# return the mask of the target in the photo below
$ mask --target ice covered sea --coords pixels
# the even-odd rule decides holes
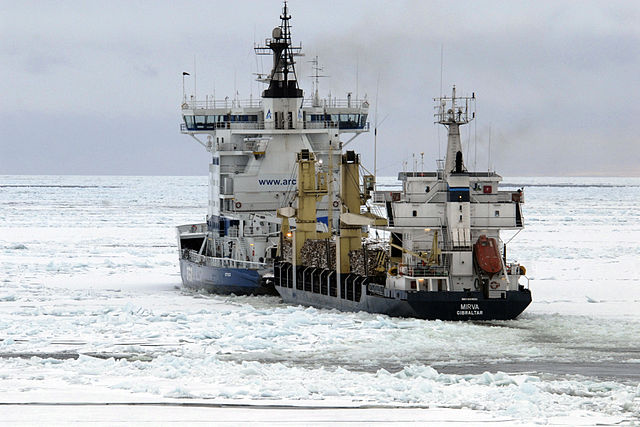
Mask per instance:
[[[533,423],[635,423],[640,417],[640,178],[504,178],[510,188],[525,186],[525,229],[512,240],[508,256],[526,265],[534,302],[516,321],[465,323],[398,319],[363,313],[347,313],[284,305],[275,297],[228,297],[193,294],[180,291],[174,225],[203,221],[206,211],[206,177],[144,177],[0,176],[0,403],[129,402],[278,404],[308,406],[400,406],[463,411],[469,419]]]

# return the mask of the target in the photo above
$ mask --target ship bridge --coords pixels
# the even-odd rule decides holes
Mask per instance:
[[[358,100],[347,97],[346,99],[328,98],[320,100],[304,99],[298,112],[296,123],[288,117],[269,123],[268,119],[269,109],[266,114],[262,99],[234,100],[218,100],[190,101],[182,103],[182,115],[183,121],[180,125],[180,129],[183,134],[206,133],[220,129],[243,131],[291,130],[298,129],[310,130],[317,129],[336,129],[341,132],[352,132],[357,133],[369,131],[368,112],[369,104],[367,100]]]
[[[211,162],[209,166],[209,217],[230,216],[247,219],[257,212],[275,217],[276,209],[289,205],[297,187],[295,168],[296,153],[306,150],[314,153],[321,168],[331,177],[327,194],[318,200],[318,216],[329,218],[338,226],[340,182],[338,178],[342,149],[362,133],[369,131],[368,113],[369,102],[347,92],[342,99],[331,96],[322,99],[317,93],[321,67],[314,60],[315,83],[312,95],[308,95],[299,87],[296,71],[296,57],[301,55],[301,46],[294,46],[292,41],[289,9],[285,1],[280,18],[280,25],[274,28],[263,44],[254,46],[255,54],[271,56],[273,66],[268,76],[259,75],[258,81],[269,85],[259,96],[241,100],[238,95],[220,100],[207,96],[199,100],[196,94],[187,97],[183,90],[180,132],[189,135],[211,153]]]

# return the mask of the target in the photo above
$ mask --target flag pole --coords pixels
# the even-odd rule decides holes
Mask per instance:
[[[183,98],[183,103],[186,103],[186,99],[185,84],[185,76],[189,76],[190,74],[187,72],[183,71],[182,76],[182,80]]]

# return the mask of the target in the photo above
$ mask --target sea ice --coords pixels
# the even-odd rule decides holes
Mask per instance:
[[[174,225],[202,220],[206,213],[206,179],[201,177],[174,178],[114,177],[20,177],[21,183],[75,185],[73,192],[59,186],[4,188],[0,195],[0,264],[3,274],[0,291],[0,401],[145,401],[162,402],[187,401],[307,404],[378,405],[442,408],[465,408],[523,422],[558,420],[636,420],[640,415],[640,366],[637,349],[640,320],[640,282],[636,273],[640,244],[640,181],[632,179],[511,178],[504,181],[526,186],[525,229],[510,243],[508,257],[520,260],[528,269],[534,302],[518,320],[478,323],[427,321],[284,305],[275,297],[210,296],[180,291]],[[33,203],[16,204],[25,197]],[[3,177],[10,183],[19,178]]]

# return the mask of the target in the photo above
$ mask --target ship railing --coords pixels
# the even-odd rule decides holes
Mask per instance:
[[[190,250],[184,249],[181,255],[183,259],[206,266],[222,268],[237,268],[258,269],[266,267],[268,265],[263,262],[246,261],[223,257],[213,257],[200,254],[194,250]]]
[[[402,195],[402,191],[375,191],[373,194],[373,202],[375,203],[396,202],[401,201]]]
[[[344,98],[343,99],[335,98],[330,97],[317,100],[310,98],[303,100],[303,107],[312,107],[335,108],[342,108],[365,109],[369,109],[369,103],[366,99]]]
[[[267,128],[264,122],[259,121],[247,122],[222,121],[222,122],[193,124],[193,126],[188,126],[184,123],[180,123],[180,132],[182,133],[210,131],[219,129],[240,130],[268,130],[266,129],[283,130],[295,129],[297,128],[280,127],[276,126]],[[303,129],[335,129],[361,131],[370,131],[370,123],[368,122],[361,124],[353,122],[319,121],[305,121],[301,124]]]
[[[182,104],[182,109],[220,109],[243,108],[262,108],[262,99],[231,99],[227,98],[222,100],[217,100],[213,99],[197,100],[188,100]]]
[[[517,262],[510,262],[512,263],[507,263],[505,267],[506,274],[510,276],[513,275],[517,275],[525,278],[527,282],[526,287],[526,289],[529,289],[530,284],[530,280],[528,276],[526,274],[526,270]]]
[[[188,126],[184,123],[179,124],[180,133],[201,132],[212,131],[217,129],[238,130],[285,130],[308,129],[335,129],[361,131],[370,131],[370,123],[361,124],[348,122],[322,121],[321,122],[311,121],[302,121],[298,123],[302,126],[294,127],[287,127],[274,125],[269,127],[265,126],[265,123],[261,121],[236,122],[232,121],[224,121],[212,123],[199,123]]]
[[[264,130],[265,126],[264,122],[258,122],[222,122],[223,126],[225,124],[227,129],[236,130]]]
[[[412,172],[407,171],[403,172],[399,172],[399,176],[398,179],[401,180],[406,180],[406,178],[439,178],[439,176],[438,172],[416,171]]]
[[[370,130],[370,122],[361,123],[354,121],[304,121],[304,129],[339,129],[343,130],[366,131]]]
[[[471,227],[476,228],[496,229],[503,228],[515,228],[522,227],[522,219],[518,223],[518,219],[515,215],[513,216],[508,215],[500,216],[494,216],[496,215],[487,217],[483,216],[476,216],[472,218],[471,223]]]
[[[436,229],[441,230],[444,226],[442,222],[444,220],[440,217],[430,216],[417,217],[407,216],[396,216],[390,217],[388,213],[383,212],[381,216],[385,217],[389,220],[388,227],[423,227],[427,233],[431,229]],[[381,226],[375,226],[378,228]]]
[[[222,109],[245,108],[263,108],[262,99],[258,98],[242,99],[232,99],[228,98],[222,99],[207,98],[204,100],[197,100],[193,99],[187,100],[181,105],[182,109]],[[344,98],[335,98],[331,97],[317,100],[311,98],[303,99],[302,106],[306,108],[310,107],[337,108],[368,109],[370,104],[366,99]]]
[[[441,252],[445,253],[460,252],[470,251],[473,249],[472,248],[471,244],[467,245],[461,245],[445,244],[441,244],[440,247]]]
[[[339,128],[339,124],[338,122],[328,121],[306,121],[308,122],[304,122],[304,128],[307,129],[320,129]]]
[[[521,275],[520,264],[516,262],[507,262],[505,266],[507,274],[510,275],[514,275],[516,274]]]
[[[195,124],[192,126],[188,126],[184,123],[180,123],[180,129],[182,133],[217,130],[218,129],[243,130],[264,130],[265,126],[263,122],[255,121],[242,122],[230,121],[222,121],[220,122]]]
[[[374,190],[372,199],[373,203],[384,203],[386,200],[386,196],[387,192],[379,191],[375,191]]]
[[[370,208],[371,212],[372,213],[378,217],[387,218],[387,214],[386,210],[383,206],[379,205],[377,205],[368,202],[366,207]]]
[[[374,203],[398,202],[407,201],[418,201],[421,203],[428,203],[435,198],[439,196],[446,195],[446,191],[432,191],[428,193],[424,193],[420,194],[416,193],[406,193],[402,191],[376,190],[373,194],[373,199]]]
[[[408,276],[415,277],[435,277],[448,276],[448,269],[443,266],[435,266],[423,265],[421,262],[416,264],[404,264],[400,265],[399,271]]]

